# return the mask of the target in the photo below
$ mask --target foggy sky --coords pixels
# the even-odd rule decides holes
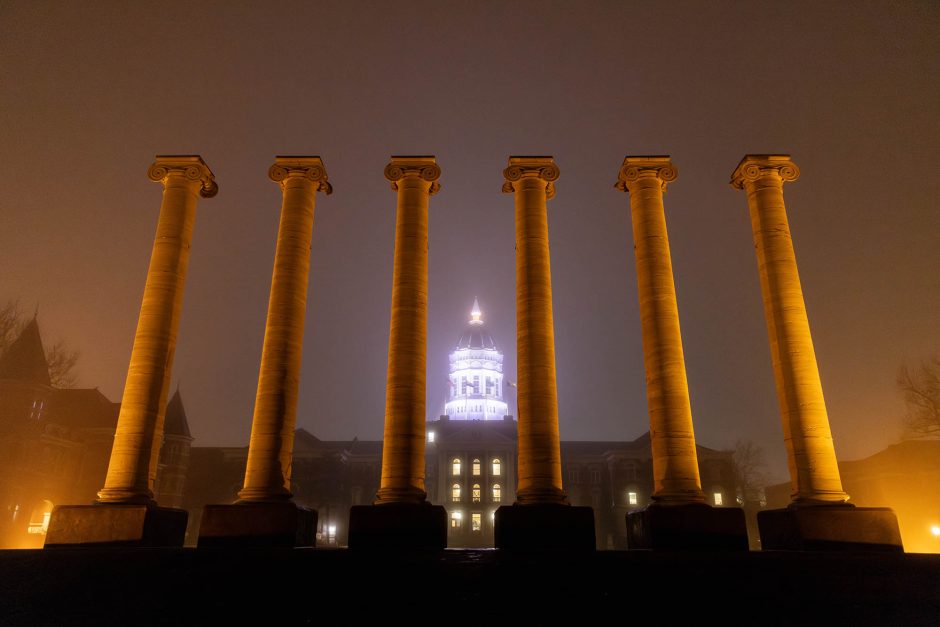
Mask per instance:
[[[727,185],[730,173],[745,152],[789,152],[802,171],[801,180],[785,187],[787,207],[837,451],[842,460],[865,456],[898,439],[902,404],[893,384],[898,367],[938,352],[940,147],[940,6],[935,3],[635,2],[134,2],[0,2],[0,300],[17,299],[28,312],[36,305],[46,341],[62,338],[80,351],[79,385],[97,386],[115,402],[121,398],[162,191],[145,176],[155,154],[201,154],[214,171],[221,193],[199,204],[173,379],[180,384],[196,445],[248,445],[281,196],[266,174],[275,154],[321,154],[336,192],[317,196],[298,424],[323,439],[382,438],[396,198],[381,172],[391,154],[435,154],[442,169],[442,191],[431,199],[428,355],[428,414],[438,414],[446,387],[447,357],[478,296],[489,328],[506,354],[507,379],[515,380],[513,202],[499,190],[509,154],[553,154],[562,173],[549,208],[561,436],[569,440],[635,439],[648,425],[628,196],[612,188],[624,154],[671,154],[680,174],[665,198],[695,427],[699,443],[719,449],[747,437],[765,447],[775,478],[785,478],[785,457],[745,195]]]

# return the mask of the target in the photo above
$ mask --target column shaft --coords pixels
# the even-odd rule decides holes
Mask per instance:
[[[553,193],[552,181],[558,179],[558,170],[551,158],[532,160],[510,158],[510,166],[504,173],[508,181],[503,191],[514,191],[516,236],[516,284],[518,387],[518,481],[517,500],[520,504],[567,503],[562,482],[553,324],[550,258],[546,199]]]
[[[441,172],[432,158],[393,158],[386,170],[386,175],[397,192],[397,208],[393,279],[382,469],[380,487],[376,497],[376,504],[399,503],[423,503],[426,499],[424,476],[425,467],[426,375],[426,355],[428,256],[428,219],[429,197],[438,187],[436,180]]]
[[[791,476],[792,498],[795,503],[841,503],[849,499],[842,486],[832,438],[783,198],[783,181],[797,179],[799,171],[787,156],[749,156],[744,158],[732,178],[732,185],[746,190],[747,194],[771,353]]]
[[[627,157],[621,170],[620,189],[629,189],[639,297],[654,473],[653,501],[685,503],[704,501],[700,480],[675,288],[662,194],[667,182],[676,179],[676,172],[668,158]]]
[[[291,498],[290,481],[308,287],[311,245],[316,193],[319,189],[331,192],[319,158],[279,158],[270,171],[269,176],[281,185],[283,195],[272,282],[244,485],[239,494],[240,501],[265,501]]]
[[[163,437],[164,415],[183,297],[198,196],[210,197],[218,191],[211,173],[200,158],[158,158],[148,172],[150,179],[164,183],[164,191],[150,263],[109,465],[104,487],[98,494],[98,502],[152,502],[157,462]]]

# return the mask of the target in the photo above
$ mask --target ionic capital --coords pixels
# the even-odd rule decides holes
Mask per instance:
[[[392,191],[399,191],[398,181],[411,177],[430,182],[429,195],[436,194],[440,188],[439,180],[441,173],[441,168],[437,165],[435,156],[392,156],[384,171],[385,178],[391,182]]]
[[[205,198],[210,198],[218,194],[218,186],[210,169],[199,155],[157,155],[154,162],[148,169],[148,177],[155,182],[162,182],[165,187],[171,177],[181,177],[189,181],[196,181],[200,183],[200,195]]]
[[[555,194],[554,182],[560,177],[560,171],[552,156],[537,157],[531,156],[510,156],[508,166],[503,172],[505,181],[502,187],[502,193],[513,193],[516,189],[517,184],[524,179],[539,179],[545,182],[546,199],[551,199]]]
[[[614,187],[625,192],[630,191],[632,186],[638,181],[655,179],[659,181],[662,191],[666,192],[667,184],[677,178],[677,170],[668,155],[660,156],[627,156],[624,160]]]
[[[332,193],[332,187],[328,180],[324,164],[319,156],[277,156],[274,164],[269,168],[268,175],[271,180],[279,184],[283,189],[287,181],[292,178],[303,178],[313,182],[315,191],[323,192],[328,195]]]
[[[791,159],[789,155],[754,154],[749,154],[744,156],[732,174],[730,184],[737,189],[744,189],[746,182],[755,182],[762,179],[771,184],[782,186],[784,182],[796,181],[799,177],[800,171],[796,164]]]

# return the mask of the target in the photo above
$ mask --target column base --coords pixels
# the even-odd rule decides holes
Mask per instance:
[[[627,538],[627,548],[633,550],[716,550],[747,551],[749,547],[744,511],[739,508],[718,508],[705,504],[690,504],[668,505],[654,503],[626,514]]]
[[[447,516],[444,507],[427,504],[409,504],[391,503],[391,504],[356,506],[350,508],[348,545],[350,549],[416,549],[441,550],[447,547]]]
[[[248,502],[208,505],[204,508],[199,530],[198,547],[315,547],[318,516],[317,510],[301,507],[291,501],[269,502]]]
[[[758,512],[758,525],[763,550],[820,551],[871,551],[904,552],[896,514],[889,508],[872,508],[847,505],[803,505],[781,509]]]
[[[45,541],[45,548],[66,546],[183,547],[188,517],[187,510],[144,504],[127,504],[101,503],[90,505],[68,505],[56,507],[52,512]]]
[[[495,513],[495,546],[499,549],[522,550],[577,550],[592,551],[596,549],[595,523],[593,509],[589,507],[551,504],[531,504],[525,505],[500,506]]]

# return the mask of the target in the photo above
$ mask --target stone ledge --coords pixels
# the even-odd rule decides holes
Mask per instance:
[[[188,517],[186,510],[139,504],[117,504],[103,503],[91,505],[68,505],[55,507],[51,516],[44,546],[48,548],[73,545],[98,546],[175,547],[181,547],[184,541]]]
[[[495,545],[498,549],[521,550],[565,550],[594,551],[596,547],[594,516],[593,509],[589,507],[562,505],[521,505],[515,504],[498,508],[495,513]]]
[[[447,544],[447,519],[444,507],[427,504],[384,504],[380,505],[353,506],[350,510],[348,544],[350,549],[428,549],[435,550],[444,549]]]
[[[301,507],[290,501],[206,505],[204,509],[199,530],[198,547],[238,546],[271,547],[315,547],[318,514],[316,510]]]
[[[703,504],[663,505],[654,503],[642,509],[629,512],[626,517],[628,548],[644,550],[723,550],[748,551],[748,543],[746,523],[743,511],[739,508],[718,508]]]
[[[758,524],[763,550],[817,551],[875,551],[904,552],[896,516],[890,508],[866,508],[847,505],[794,506],[783,509],[762,511],[758,513]]]

